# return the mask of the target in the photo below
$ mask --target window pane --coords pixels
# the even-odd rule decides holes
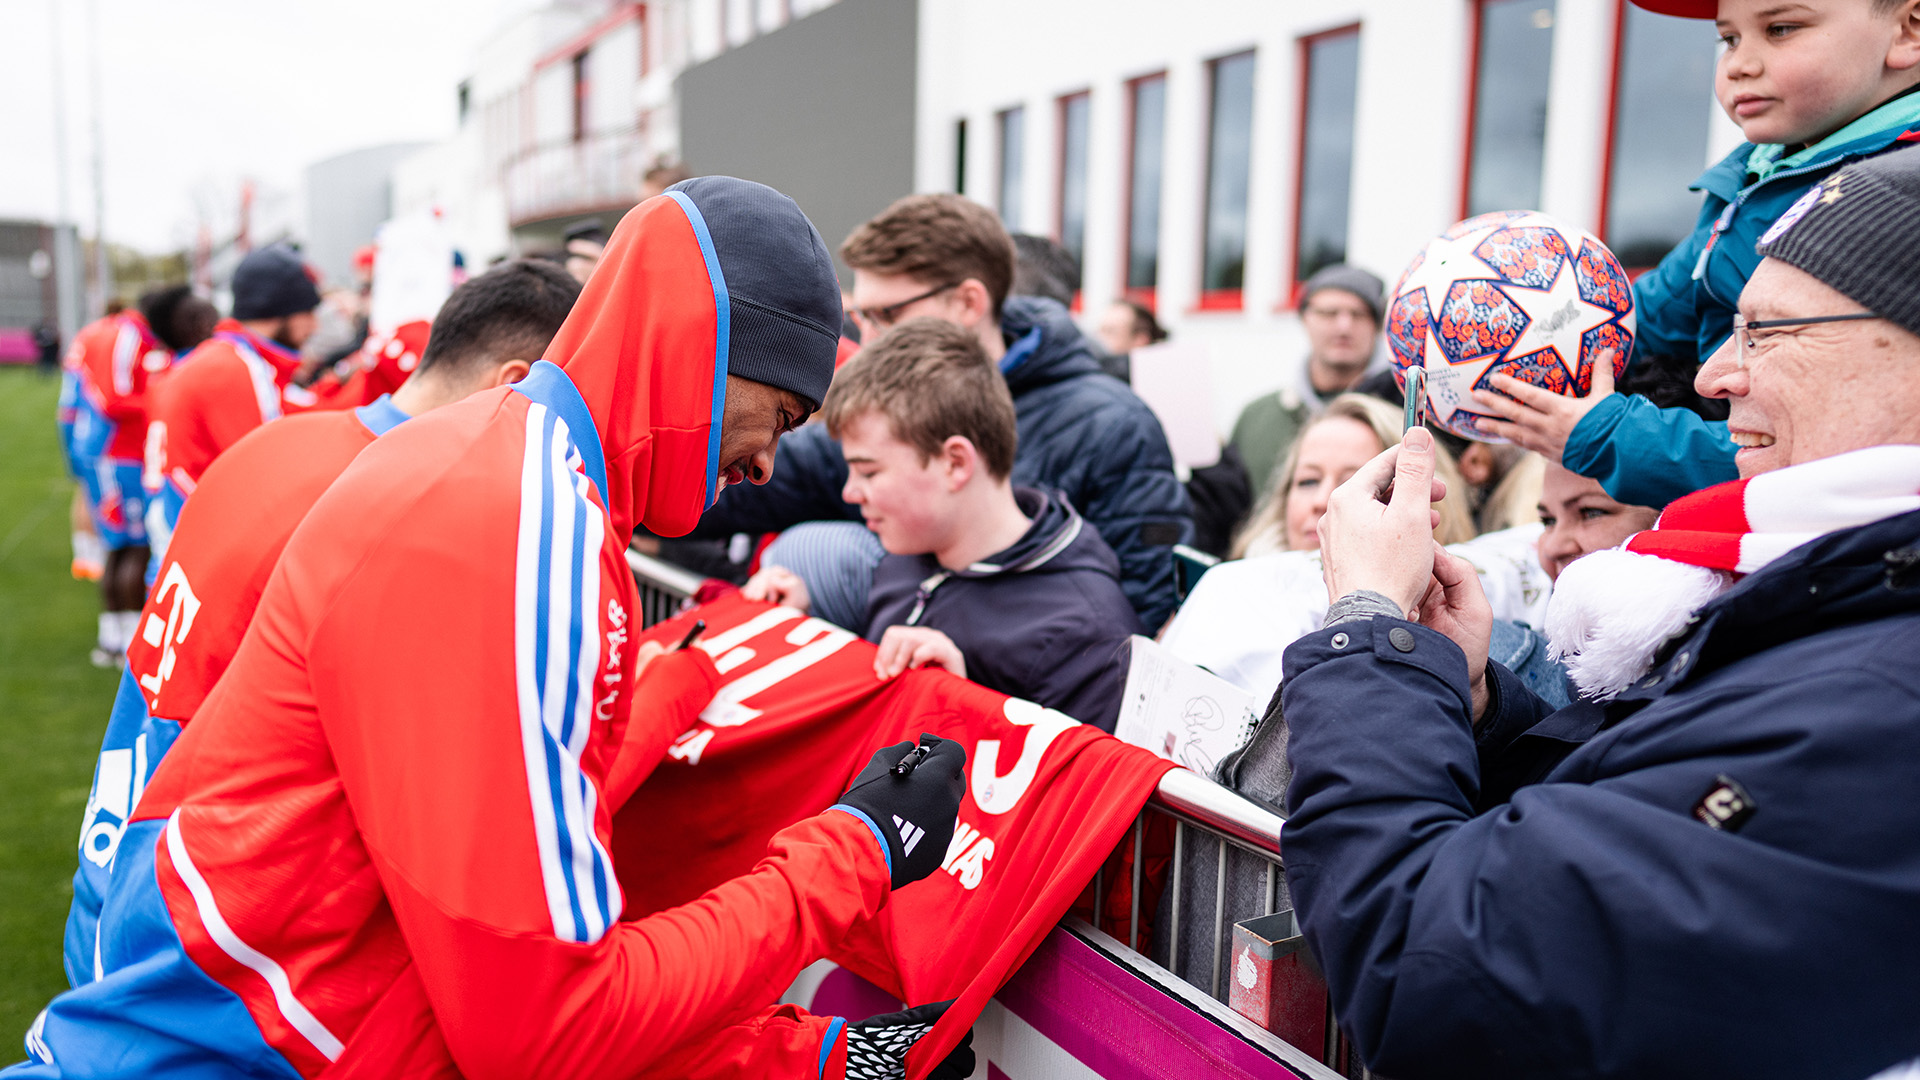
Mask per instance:
[[[1360,34],[1350,33],[1311,41],[1306,48],[1306,74],[1295,280],[1302,282],[1322,267],[1345,261],[1349,211]]]
[[[1137,82],[1133,86],[1128,243],[1127,288],[1150,289],[1156,287],[1160,219],[1165,97],[1165,81],[1162,76]]]
[[[1010,232],[1022,232],[1023,213],[1022,200],[1024,168],[1024,109],[1016,108],[999,113],[1000,166],[998,199],[1000,214],[1004,224]]]
[[[1062,144],[1060,207],[1060,243],[1074,257],[1076,268],[1082,264],[1086,217],[1088,119],[1090,97],[1084,93],[1064,99],[1061,104]]]
[[[1631,267],[1651,267],[1689,233],[1700,208],[1701,196],[1687,188],[1705,167],[1716,54],[1713,28],[1699,21],[1660,15],[1630,5],[1625,12],[1614,129],[1616,134],[1610,169],[1606,240],[1623,263]]]
[[[1246,53],[1213,62],[1210,120],[1203,290],[1239,289],[1243,285],[1252,121],[1254,54]]]
[[[1537,208],[1540,201],[1555,11],[1555,0],[1484,0],[1481,7],[1468,206],[1469,215],[1497,210]]]

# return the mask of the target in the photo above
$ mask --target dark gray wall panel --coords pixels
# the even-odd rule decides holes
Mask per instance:
[[[913,189],[917,6],[914,0],[844,0],[685,71],[678,79],[682,154],[694,173],[734,175],[770,185],[796,199],[834,251],[852,228]]]

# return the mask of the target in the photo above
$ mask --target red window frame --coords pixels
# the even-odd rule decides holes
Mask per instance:
[[[1057,96],[1055,102],[1055,179],[1051,237],[1055,242],[1064,245],[1064,223],[1067,177],[1066,173],[1067,155],[1067,114],[1071,103],[1077,100],[1086,100],[1089,111],[1088,139],[1091,140],[1091,88]],[[1077,313],[1081,310],[1081,289],[1075,289],[1070,309]],[[1083,250],[1077,258],[1084,264],[1085,221],[1083,219]],[[1083,182],[1090,183],[1091,162],[1088,161],[1088,174],[1082,177]],[[1081,275],[1084,281],[1084,265]]]
[[[630,3],[621,6],[593,26],[545,53],[532,65],[536,71],[554,63],[570,60],[576,54],[589,49],[598,38],[627,21],[636,18],[644,19],[645,3]]]
[[[1468,52],[1466,70],[1466,102],[1461,164],[1455,219],[1463,219],[1467,216],[1474,159],[1474,136],[1478,107],[1478,72],[1482,49],[1481,36],[1484,6],[1487,0],[1467,0],[1469,10],[1468,27]]]
[[[1295,130],[1295,155],[1292,200],[1292,229],[1281,301],[1275,310],[1290,311],[1297,309],[1303,282],[1297,280],[1296,273],[1299,264],[1304,187],[1309,87],[1313,46],[1328,39],[1362,33],[1363,22],[1356,22],[1306,35],[1297,38]]]
[[[1255,103],[1257,107],[1258,77],[1258,51],[1254,48],[1248,48],[1206,60],[1208,110],[1206,124],[1207,138],[1204,151],[1201,228],[1199,238],[1199,268],[1202,282],[1206,272],[1207,222],[1212,174],[1214,99],[1219,67],[1223,63],[1248,56],[1255,65]],[[1244,280],[1241,288],[1201,289],[1191,310],[1197,312],[1245,311]],[[1244,240],[1243,258],[1251,251],[1253,238],[1250,233]],[[1249,146],[1248,159],[1251,171],[1253,154]],[[1249,182],[1249,203],[1252,197],[1252,188]]]
[[[1157,270],[1155,286],[1133,287],[1128,285],[1132,253],[1135,141],[1137,126],[1137,90],[1143,84],[1157,80],[1165,84],[1167,70],[1163,69],[1127,80],[1125,84],[1127,116],[1123,165],[1122,229],[1121,257],[1119,261],[1119,291],[1125,298],[1136,302],[1157,313]],[[1164,143],[1165,119],[1163,110],[1161,154],[1163,179],[1165,147]]]
[[[1615,0],[1611,62],[1607,87],[1607,102],[1600,181],[1598,187],[1599,204],[1595,217],[1595,234],[1605,244],[1610,225],[1609,216],[1614,156],[1617,148],[1619,99],[1621,84],[1621,71],[1624,60],[1624,39],[1626,14],[1626,0]]]

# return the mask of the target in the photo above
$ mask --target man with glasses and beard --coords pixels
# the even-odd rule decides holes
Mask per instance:
[[[299,351],[314,331],[320,298],[313,273],[290,246],[272,245],[249,254],[237,265],[232,280],[232,313],[216,325],[212,335],[155,385],[146,449],[144,482],[149,494],[148,527],[155,560],[161,558],[181,508],[208,466],[240,438],[266,422],[314,405],[313,395],[291,383],[300,363]]]

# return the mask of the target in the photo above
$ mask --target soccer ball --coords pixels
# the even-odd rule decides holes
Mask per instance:
[[[1615,349],[1614,375],[1622,375],[1630,357],[1635,324],[1630,281],[1613,254],[1594,236],[1536,211],[1504,211],[1479,215],[1454,225],[1417,254],[1396,284],[1385,322],[1397,380],[1405,390],[1407,368],[1424,366],[1430,415],[1438,426],[1463,437],[1494,443],[1507,441],[1482,429],[1486,416],[1470,394],[1497,372],[1563,395],[1582,396],[1590,392],[1593,360],[1602,350]]]

